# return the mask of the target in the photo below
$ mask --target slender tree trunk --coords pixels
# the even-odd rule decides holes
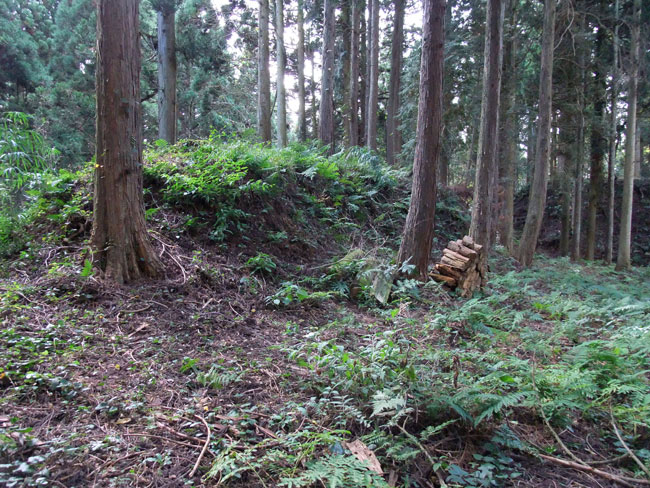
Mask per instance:
[[[334,88],[335,26],[335,7],[334,0],[325,0],[324,5],[324,28],[323,51],[323,68],[321,80],[321,91],[320,116],[319,138],[323,144],[330,146],[329,152],[333,154],[334,144],[334,107],[333,92]]]
[[[636,133],[638,77],[640,49],[641,0],[634,0],[633,11],[633,22],[631,28],[631,37],[630,52],[631,56],[628,95],[628,114],[626,132],[626,142],[622,210],[617,261],[616,266],[617,271],[631,268],[631,235],[634,181],[634,164]]]
[[[596,38],[596,55],[594,84],[593,88],[594,108],[591,131],[590,178],[590,187],[587,226],[587,240],[586,259],[593,260],[595,256],[598,210],[603,183],[603,161],[606,149],[606,141],[603,128],[606,90],[605,77],[598,60],[604,55],[605,31],[604,27],[600,26]]]
[[[394,165],[396,161],[396,155],[401,152],[401,135],[399,129],[400,96],[401,82],[401,76],[403,56],[403,47],[404,39],[403,28],[405,12],[405,0],[394,0],[394,14],[393,29],[391,45],[391,67],[389,87],[389,96],[387,106],[387,119],[386,123],[387,131],[386,139],[387,143],[386,148],[386,155],[388,164]]]
[[[317,85],[315,75],[315,60],[314,51],[312,48],[311,55],[311,76],[310,80],[311,96],[311,118],[312,138],[317,140],[319,132],[319,126],[317,118],[317,112],[316,93]],[[310,40],[311,35],[307,36]]]
[[[498,168],[496,159],[497,149],[502,61],[502,48],[504,5],[502,0],[488,0],[487,7],[484,58],[483,84],[479,141],[479,155],[476,169],[471,222],[469,233],[475,242],[483,245],[482,261],[479,265],[482,285],[486,283],[487,277],[487,258],[490,252],[491,244],[491,235],[493,228],[493,207],[495,200],[495,178]]]
[[[407,261],[415,267],[414,276],[426,281],[433,237],[436,196],[436,168],[441,150],[440,137],[442,121],[442,100],[444,45],[444,22],[445,0],[424,0],[424,19],[420,77],[418,114],[411,200],[398,256],[398,263],[402,264]]]
[[[359,46],[360,11],[360,7],[357,1],[352,1],[351,24],[350,61],[350,85],[348,95],[349,96],[348,103],[350,114],[350,146],[359,146]]]
[[[158,106],[159,138],[165,140],[172,145],[176,142],[177,97],[176,90],[177,70],[175,40],[175,12],[173,8],[159,10],[157,16],[158,38]]]
[[[556,0],[545,0],[541,61],[539,107],[539,119],[536,149],[535,166],[530,193],[527,215],[518,251],[518,258],[521,264],[529,267],[532,263],[543,218],[545,205],[548,180],[552,102],[552,78],[555,25]]]
[[[277,142],[279,147],[286,147],[287,143],[287,127],[286,104],[286,92],[284,80],[284,76],[286,68],[286,53],[284,41],[284,17],[283,0],[275,0],[276,9],[275,22],[275,26],[277,50],[277,74],[276,79],[277,101]]]
[[[367,28],[365,0],[362,0],[360,8],[360,88],[359,99],[360,109],[359,132],[359,145],[366,145],[366,140],[365,135],[367,103],[367,81],[369,77],[368,69],[369,67],[368,61],[367,36],[368,28]]]
[[[574,184],[573,221],[573,228],[571,248],[571,261],[579,261],[581,257],[582,214],[583,200],[583,173],[585,138],[585,120],[584,116],[585,96],[584,90],[586,77],[585,68],[584,40],[578,37],[577,53],[578,83],[576,83],[577,115],[577,137],[575,142],[576,146],[574,153],[576,154]],[[583,13],[580,18],[580,22],[579,33],[585,32],[585,18]]]
[[[615,0],[615,23],[613,41],[613,59],[611,89],[612,96],[611,103],[611,112],[609,150],[608,165],[608,226],[606,252],[606,263],[611,264],[613,260],[614,227],[615,209],[615,170],[616,154],[617,122],[618,73],[618,30],[619,0]]]
[[[351,53],[352,7],[350,2],[341,2],[341,9],[340,18],[342,41],[342,54],[341,58],[342,72],[342,82],[341,91],[343,126],[344,133],[343,142],[345,147],[351,147],[351,134],[351,109],[349,104],[349,100],[351,63]]]
[[[371,35],[369,42],[370,43],[369,76],[368,85],[369,83],[366,123],[366,143],[367,147],[373,150],[377,150],[377,133],[378,111],[378,88],[379,66],[379,0],[368,0],[371,7],[370,31]]]
[[[93,225],[91,241],[94,260],[105,273],[106,278],[120,283],[134,280],[142,276],[158,276],[163,268],[149,241],[145,224],[142,179],[142,126],[140,92],[140,60],[138,0],[100,0],[97,4],[97,61],[96,84],[97,98],[96,157],[93,204]]]
[[[637,115],[637,125],[635,133],[635,147],[634,170],[634,179],[640,179],[641,177],[642,148],[641,143],[641,130],[639,117]]]
[[[271,119],[270,75],[269,64],[269,0],[259,0],[259,4],[258,21],[259,25],[258,38],[258,93],[257,116],[257,125],[258,135],[263,142],[270,142],[272,138]]]
[[[297,57],[298,92],[298,100],[299,104],[298,113],[298,137],[301,142],[307,141],[307,125],[305,103],[305,82],[304,65],[305,57],[304,46],[305,42],[304,31],[304,10],[303,0],[298,0],[297,25],[298,34]]]

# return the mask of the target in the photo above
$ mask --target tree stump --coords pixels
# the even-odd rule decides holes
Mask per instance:
[[[484,276],[480,269],[485,258],[482,245],[475,243],[471,237],[466,236],[461,239],[449,242],[447,248],[443,250],[443,256],[438,264],[435,265],[435,270],[430,273],[431,278],[436,281],[443,283],[453,289],[458,289],[461,296],[468,298],[472,296],[475,290],[481,287],[484,281]]]

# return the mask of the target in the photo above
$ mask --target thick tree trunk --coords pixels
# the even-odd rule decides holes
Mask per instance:
[[[387,104],[387,117],[386,126],[387,130],[386,139],[386,156],[388,164],[395,164],[397,155],[401,152],[401,136],[399,128],[400,95],[404,37],[403,28],[405,12],[405,0],[394,0],[394,14],[393,29],[391,45],[391,66],[389,92],[389,96]]]
[[[287,143],[287,127],[286,104],[286,92],[284,80],[284,76],[286,68],[286,53],[284,41],[284,17],[283,0],[275,0],[276,9],[275,24],[277,51],[276,61],[277,65],[276,81],[277,99],[277,118],[276,122],[277,128],[277,143],[279,147],[286,147]]]
[[[552,95],[553,51],[554,47],[556,0],[545,0],[542,45],[540,79],[539,114],[534,174],[532,182],[526,219],[518,250],[518,259],[523,266],[531,266],[543,218],[547,191],[549,163]]]
[[[350,61],[350,85],[348,93],[348,103],[350,115],[349,121],[350,127],[350,146],[359,146],[359,51],[360,7],[356,1],[352,1],[351,24]]]
[[[97,97],[96,158],[93,201],[94,205],[91,244],[94,254],[94,260],[105,273],[106,278],[122,283],[144,276],[157,276],[162,272],[162,266],[149,241],[145,224],[142,179],[142,127],[140,93],[140,62],[138,0],[100,0],[98,4],[97,27],[97,61],[96,84]]]
[[[493,219],[493,207],[495,200],[495,178],[498,168],[496,159],[497,149],[502,61],[502,48],[504,5],[502,0],[488,0],[487,7],[484,58],[483,84],[479,141],[479,153],[476,170],[471,222],[469,234],[475,242],[483,246],[482,262],[478,263],[483,285],[487,279],[487,261],[491,247],[491,236],[494,224]]]
[[[258,21],[259,25],[258,38],[258,90],[257,123],[258,135],[263,142],[270,142],[272,138],[271,115],[270,81],[269,58],[269,0],[259,0],[259,6]]]
[[[176,141],[176,135],[177,97],[176,90],[177,70],[175,40],[175,13],[174,8],[158,10],[157,17],[158,43],[158,108],[159,138],[164,140],[173,145]]]
[[[422,280],[426,280],[434,231],[434,223],[436,196],[436,170],[441,148],[440,134],[442,122],[442,101],[444,42],[444,22],[445,0],[424,0],[424,19],[420,77],[418,114],[411,200],[398,256],[398,263],[402,264],[407,261],[415,267],[414,275]]]
[[[379,0],[369,0],[371,10],[370,29],[371,35],[369,41],[370,46],[369,67],[368,92],[368,100],[366,122],[366,143],[367,147],[373,150],[377,150],[377,133],[378,111],[378,89],[379,67],[379,8],[380,10]]]
[[[611,111],[608,165],[608,225],[606,251],[606,255],[605,260],[607,264],[611,264],[613,260],[614,227],[615,209],[615,164],[616,160],[617,116],[618,78],[618,32],[619,28],[618,21],[619,1],[615,0],[615,23],[613,39],[613,60],[611,86]]]
[[[631,27],[631,37],[630,52],[631,56],[629,77],[628,100],[628,114],[626,132],[626,142],[624,176],[622,209],[621,214],[621,221],[616,269],[621,270],[629,269],[631,265],[631,233],[634,183],[634,165],[636,134],[638,75],[639,68],[640,48],[641,0],[634,0],[633,10],[633,23]]]
[[[297,25],[298,34],[297,57],[298,92],[298,100],[299,104],[298,111],[298,137],[301,142],[307,141],[307,125],[305,103],[305,85],[304,62],[305,58],[304,47],[305,42],[304,33],[304,11],[303,0],[298,0]]]
[[[321,82],[321,92],[319,138],[322,143],[330,146],[329,150],[330,154],[334,151],[334,101],[333,97],[334,83],[335,33],[335,0],[325,0],[324,5],[324,28],[323,51],[323,64]]]
[[[587,240],[586,259],[591,260],[595,258],[597,224],[598,210],[603,183],[603,162],[606,149],[606,141],[604,133],[603,118],[606,94],[605,75],[598,61],[604,54],[604,47],[606,32],[604,27],[600,26],[596,38],[596,60],[594,71],[595,75],[592,96],[594,100],[594,109],[591,127],[590,186],[587,225]]]

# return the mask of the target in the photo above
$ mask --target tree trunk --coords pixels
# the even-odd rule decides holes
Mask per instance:
[[[624,175],[623,194],[618,252],[616,267],[617,271],[631,268],[631,232],[634,182],[634,165],[636,134],[638,75],[639,68],[640,46],[641,0],[634,0],[633,11],[633,23],[631,27],[631,37],[630,52],[631,56],[628,95],[628,114],[626,132],[626,142]]]
[[[304,47],[305,42],[304,33],[304,11],[303,0],[298,0],[297,24],[298,34],[297,57],[298,92],[298,100],[299,104],[298,113],[298,137],[301,142],[307,141],[307,125],[305,103],[305,85],[304,62],[305,58]]]
[[[344,134],[343,141],[345,147],[350,147],[351,133],[351,109],[349,104],[349,100],[351,63],[351,15],[352,5],[348,2],[341,2],[341,9],[340,18],[342,41],[342,54],[341,58],[342,72],[342,77],[341,92],[343,125]]]
[[[391,64],[389,92],[389,96],[387,106],[387,117],[386,126],[387,130],[386,139],[387,143],[386,148],[386,156],[388,164],[395,164],[397,154],[401,153],[401,136],[399,128],[400,95],[404,37],[403,32],[403,28],[405,12],[405,0],[394,0],[394,8],[395,6],[391,50]]]
[[[105,273],[106,278],[121,283],[134,280],[142,276],[154,277],[161,273],[162,266],[149,241],[145,224],[142,179],[142,127],[140,93],[140,61],[138,0],[100,0],[98,4],[97,27],[97,48],[96,97],[97,101],[96,160],[94,180],[92,246],[94,260]]]
[[[611,264],[613,260],[614,225],[615,211],[615,164],[616,160],[617,116],[618,76],[618,29],[619,1],[615,0],[615,23],[613,39],[613,59],[611,89],[612,96],[611,103],[611,112],[609,150],[608,163],[608,226],[606,250],[606,256],[605,260],[607,264]]]
[[[350,70],[350,85],[348,93],[349,98],[348,103],[350,115],[349,124],[350,122],[350,146],[359,146],[359,47],[360,9],[358,2],[353,1],[351,6],[352,10],[351,15]]]
[[[329,153],[333,154],[334,144],[334,104],[333,97],[334,81],[335,17],[335,8],[334,4],[335,0],[325,0],[324,5],[324,22],[323,59],[321,83],[321,99],[319,115],[320,115],[319,138],[322,143],[329,146]]]
[[[581,36],[577,36],[579,40],[577,47],[577,56],[578,82],[576,83],[577,113],[578,120],[577,127],[576,150],[573,152],[576,154],[574,184],[573,221],[573,227],[570,259],[573,261],[579,261],[581,257],[582,212],[583,200],[582,196],[583,192],[583,169],[585,138],[584,133],[585,126],[584,111],[585,99],[584,94],[585,78],[586,78],[584,45],[584,41]],[[582,33],[585,29],[585,18],[583,13],[580,18],[580,23],[579,32]]]
[[[176,90],[177,70],[175,40],[175,12],[173,8],[158,10],[157,17],[158,39],[158,106],[159,138],[164,140],[173,145],[176,141],[176,131],[177,97]]]
[[[359,135],[359,145],[365,145],[366,141],[365,136],[367,100],[367,81],[369,76],[368,69],[368,51],[367,46],[368,42],[367,35],[368,30],[367,27],[365,0],[362,0],[360,7],[360,83],[359,102],[360,106]]]
[[[543,218],[545,205],[548,180],[552,98],[552,78],[555,25],[556,0],[545,0],[542,45],[540,78],[539,113],[534,173],[532,182],[526,219],[518,251],[518,259],[523,266],[531,266]]]
[[[603,163],[606,147],[606,140],[604,135],[603,118],[605,103],[605,74],[600,66],[600,60],[604,54],[604,47],[606,32],[604,27],[600,26],[596,37],[596,60],[594,70],[594,83],[592,96],[594,100],[594,107],[591,131],[590,178],[590,187],[587,226],[587,240],[586,259],[593,260],[595,256],[598,208],[603,184]]]
[[[286,68],[286,52],[284,42],[284,19],[283,0],[275,0],[276,9],[275,24],[277,51],[277,68],[276,79],[277,101],[277,118],[276,122],[277,128],[277,143],[279,147],[286,147],[287,143],[287,128],[286,105],[286,92],[284,80],[284,76]]]
[[[402,264],[407,261],[415,267],[414,275],[420,279],[426,280],[434,231],[434,223],[436,196],[436,170],[441,148],[440,134],[442,122],[442,100],[444,45],[444,22],[445,0],[424,0],[424,19],[420,77],[418,114],[411,200],[398,256],[398,263]]]
[[[370,48],[368,90],[368,98],[366,122],[366,143],[367,147],[373,150],[377,150],[377,133],[378,111],[378,88],[379,66],[379,8],[380,10],[379,0],[369,0],[369,4],[371,8],[370,29],[371,35],[369,40]]]
[[[487,6],[484,57],[483,83],[479,143],[479,153],[476,169],[471,222],[469,234],[475,242],[483,246],[483,263],[478,263],[483,285],[487,279],[487,261],[491,246],[491,235],[493,227],[493,206],[495,199],[495,174],[498,169],[496,159],[499,121],[498,116],[499,112],[502,60],[502,46],[504,6],[502,0],[488,0]]]
[[[272,138],[271,119],[270,75],[269,64],[269,0],[259,0],[259,6],[258,21],[259,25],[258,40],[258,93],[257,116],[257,123],[258,135],[263,142],[270,142]]]

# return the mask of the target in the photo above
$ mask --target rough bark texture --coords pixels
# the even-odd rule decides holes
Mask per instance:
[[[277,118],[276,122],[277,128],[277,143],[279,147],[286,147],[287,143],[287,127],[286,104],[286,92],[284,80],[284,76],[286,67],[286,53],[284,41],[284,17],[283,0],[275,0],[276,10],[275,21],[276,43],[277,47],[276,62],[277,71],[276,76],[277,104]]]
[[[605,260],[607,264],[611,264],[613,259],[614,226],[615,211],[615,171],[617,136],[617,108],[618,86],[618,35],[619,25],[618,21],[619,1],[615,0],[615,23],[613,39],[613,62],[611,80],[611,114],[609,136],[608,179],[608,222],[606,252]]]
[[[359,133],[359,145],[365,145],[365,132],[366,118],[367,96],[368,64],[367,33],[366,9],[364,0],[362,0],[360,7],[360,69],[359,102],[360,106]]]
[[[556,0],[545,0],[542,45],[540,79],[539,114],[535,160],[535,165],[526,219],[518,250],[518,259],[522,265],[528,266],[532,263],[543,218],[547,191],[549,162],[551,118],[553,54],[555,31],[555,24]]]
[[[298,100],[299,104],[298,111],[298,137],[301,142],[307,140],[307,125],[305,103],[305,85],[304,62],[305,57],[304,48],[305,41],[304,34],[304,11],[303,0],[298,0],[297,25],[298,34],[297,57],[298,92]]]
[[[350,146],[359,146],[359,50],[360,8],[357,2],[352,2],[351,22],[350,63],[350,85],[348,93],[348,103],[350,116],[349,120],[350,128]]]
[[[420,77],[418,114],[411,200],[398,256],[398,263],[402,264],[408,260],[415,268],[414,275],[422,280],[426,279],[433,237],[436,195],[436,170],[441,148],[440,133],[442,122],[442,99],[444,44],[444,22],[445,0],[424,0],[424,19]]]
[[[140,65],[138,0],[102,0],[98,2],[97,29],[97,48],[96,93],[97,97],[96,160],[94,191],[93,227],[91,241],[95,261],[105,273],[106,278],[122,283],[144,276],[157,276],[162,271],[162,266],[149,241],[145,225],[142,183],[142,127],[140,97]]]
[[[269,21],[269,0],[259,0],[259,4],[258,21],[259,25],[258,38],[258,92],[257,123],[258,135],[263,142],[270,142],[272,138],[271,117],[270,82],[269,57],[269,33],[268,29]]]
[[[589,199],[587,223],[586,248],[586,259],[591,260],[595,258],[598,207],[603,186],[603,163],[606,150],[606,142],[603,121],[603,116],[605,107],[606,75],[600,65],[600,60],[604,54],[605,37],[606,33],[605,28],[600,26],[596,38],[596,61],[594,69],[594,79],[592,96],[594,100],[594,107],[591,131],[590,176]]]
[[[340,27],[342,38],[342,50],[340,62],[342,67],[342,77],[341,92],[338,98],[342,99],[342,113],[344,134],[343,139],[345,147],[350,147],[351,131],[350,122],[351,124],[351,111],[349,103],[350,78],[351,46],[351,23],[352,7],[350,2],[341,2]]]
[[[631,56],[629,77],[628,100],[628,114],[626,132],[626,140],[623,194],[618,252],[616,267],[617,270],[629,269],[631,265],[631,232],[634,182],[634,166],[636,138],[637,100],[640,45],[641,0],[634,0],[633,23],[631,27],[631,37],[630,52]]]
[[[323,51],[323,64],[321,82],[321,99],[319,115],[320,115],[319,138],[322,143],[330,146],[329,152],[332,153],[334,148],[334,103],[333,96],[334,82],[335,16],[334,0],[325,0],[324,5],[324,28]]]
[[[401,78],[404,39],[403,28],[405,12],[405,0],[394,0],[394,13],[393,30],[391,44],[391,66],[389,86],[389,97],[387,102],[386,139],[386,159],[389,164],[395,164],[397,155],[401,152],[401,135],[399,129],[399,120],[400,100]]]
[[[371,35],[369,41],[370,53],[369,60],[368,99],[366,121],[366,144],[369,149],[377,150],[377,132],[378,110],[378,89],[379,67],[379,0],[369,0],[371,16],[370,20],[370,29]]]
[[[158,10],[157,17],[158,49],[158,108],[159,138],[165,140],[171,144],[175,144],[177,133],[176,128],[177,96],[176,90],[177,70],[175,39],[175,10],[171,8]]]
[[[577,261],[581,259],[582,212],[582,197],[583,175],[584,147],[584,101],[585,67],[584,40],[579,35],[577,46],[577,59],[578,81],[576,85],[577,113],[577,135],[575,143],[576,147],[574,151],[576,155],[574,181],[573,223],[573,227],[571,247],[571,261]],[[580,16],[579,32],[584,32],[585,19],[584,14]]]
[[[487,21],[485,39],[482,102],[479,141],[479,152],[476,169],[471,223],[469,233],[473,240],[483,246],[482,261],[479,265],[482,279],[487,281],[487,260],[491,246],[491,235],[493,227],[493,206],[495,199],[495,178],[498,168],[496,159],[499,121],[498,116],[499,112],[502,59],[502,32],[504,11],[502,0],[488,0],[486,17]]]

